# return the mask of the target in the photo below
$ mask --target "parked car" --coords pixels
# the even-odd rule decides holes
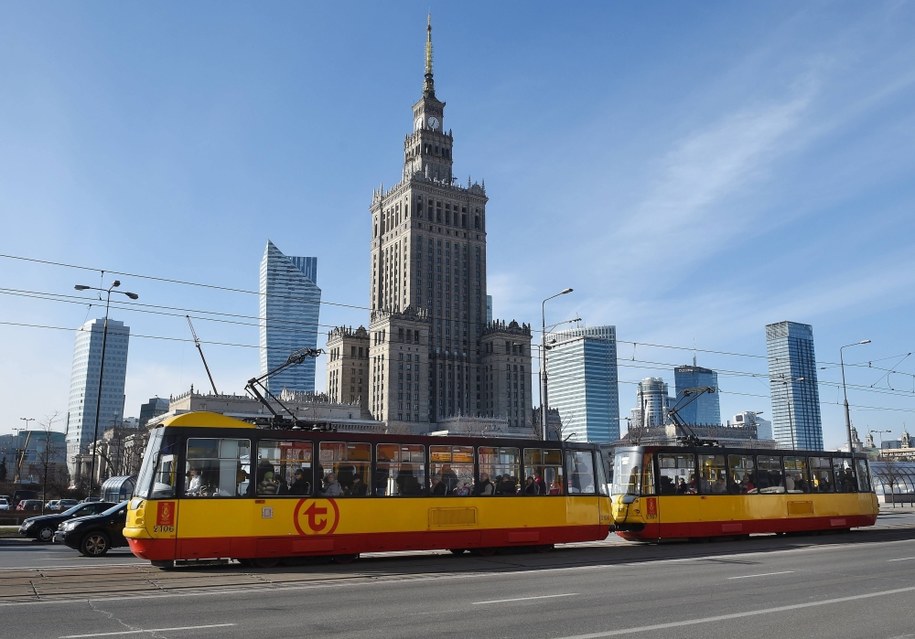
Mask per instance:
[[[41,511],[43,506],[42,500],[38,499],[24,499],[19,501],[16,507],[16,511]]]
[[[49,511],[55,511],[59,509],[59,504],[60,500],[56,499],[54,500],[49,500],[45,505],[45,509]]]
[[[62,511],[66,510],[80,503],[79,500],[74,499],[64,498],[65,499],[60,499],[58,505],[58,509]]]
[[[7,511],[11,510],[10,503],[7,497],[3,496],[4,497],[0,497],[0,511]]]
[[[54,541],[63,543],[79,551],[82,555],[95,557],[105,555],[111,548],[126,546],[127,542],[123,534],[123,530],[126,522],[127,500],[110,508],[99,514],[74,518],[61,523],[54,535]]]
[[[109,502],[91,502],[71,507],[63,512],[26,518],[20,525],[19,532],[21,536],[34,538],[38,541],[47,543],[52,541],[54,533],[60,523],[73,518],[100,513],[116,504]]]

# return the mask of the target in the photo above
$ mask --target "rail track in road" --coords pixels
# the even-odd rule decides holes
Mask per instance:
[[[483,575],[497,572],[554,569],[587,565],[629,564],[674,559],[686,560],[711,555],[723,556],[834,544],[863,544],[915,538],[915,529],[910,520],[897,521],[887,518],[881,527],[840,534],[778,537],[762,536],[740,541],[716,541],[705,543],[636,544],[611,540],[563,546],[550,553],[508,553],[484,557],[468,556],[454,557],[447,553],[382,553],[370,555],[349,564],[334,564],[322,560],[306,561],[301,565],[259,569],[246,568],[236,564],[204,564],[161,570],[145,563],[109,563],[89,562],[84,566],[18,567],[0,569],[0,606],[37,602],[157,596],[250,589],[305,588],[365,581]]]

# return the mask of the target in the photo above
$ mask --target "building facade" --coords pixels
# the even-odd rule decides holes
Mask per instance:
[[[784,321],[766,325],[767,354],[774,436],[780,448],[790,448],[814,450],[823,450],[822,428],[818,390],[816,361],[812,326],[794,322]]]
[[[411,110],[412,131],[405,136],[401,181],[392,188],[375,190],[370,207],[371,227],[370,320],[368,330],[368,359],[365,370],[368,413],[392,427],[418,433],[437,429],[436,424],[461,417],[472,419],[492,417],[514,429],[531,427],[530,325],[488,319],[486,279],[486,193],[483,184],[471,181],[459,186],[453,177],[453,134],[444,126],[444,104],[434,93],[431,24],[427,28],[425,70],[422,94]],[[328,373],[356,368],[350,348],[342,348]],[[331,333],[328,345],[338,337]],[[329,377],[328,386],[338,383]]]
[[[660,377],[649,377],[640,381],[637,391],[637,407],[631,411],[631,418],[630,431],[664,426],[668,420],[669,403],[668,386]]]
[[[261,376],[283,365],[292,353],[304,348],[316,349],[321,290],[317,285],[317,257],[285,256],[269,239],[260,266],[259,352]],[[277,394],[284,389],[305,392],[315,392],[315,359],[310,357],[300,364],[289,367],[268,378],[264,383],[271,393]]]
[[[130,328],[122,322],[109,319],[105,333],[105,318],[87,321],[77,332],[71,374],[66,435],[67,463],[71,478],[77,477],[77,457],[88,450],[90,446],[107,429],[122,422],[125,397],[125,387]],[[102,373],[103,345],[104,349],[104,369]]]
[[[583,442],[610,443],[620,439],[616,332],[614,326],[599,326],[588,328],[577,328],[551,333],[546,366],[549,383],[549,403],[551,409],[558,409],[562,424],[561,439],[571,436],[573,441]]]
[[[686,365],[675,367],[674,371],[676,395],[675,405],[678,414],[683,421],[690,425],[705,425],[712,426],[721,424],[719,396],[718,392],[717,373],[712,370],[694,365]],[[713,392],[696,393],[696,389],[704,389],[713,388]]]
[[[148,402],[141,405],[137,427],[143,427],[148,423],[150,419],[167,412],[169,407],[169,400],[165,398],[153,397]]]

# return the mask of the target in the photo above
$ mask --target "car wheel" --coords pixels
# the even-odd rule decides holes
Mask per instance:
[[[84,536],[80,544],[80,551],[83,556],[102,556],[106,554],[110,547],[110,541],[107,535],[102,532],[91,532]]]
[[[43,543],[47,543],[52,542],[55,529],[49,526],[42,526],[38,531],[37,536],[37,540]]]

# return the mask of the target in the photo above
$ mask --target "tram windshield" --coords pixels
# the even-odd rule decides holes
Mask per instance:
[[[637,495],[640,491],[640,478],[639,467],[640,451],[636,449],[617,450],[614,458],[613,473],[613,482],[611,492],[612,495],[625,494]]]
[[[165,428],[156,428],[151,431],[134,492],[134,496],[146,498],[166,498],[174,496],[174,491],[176,480],[176,443],[172,438],[166,437]]]

